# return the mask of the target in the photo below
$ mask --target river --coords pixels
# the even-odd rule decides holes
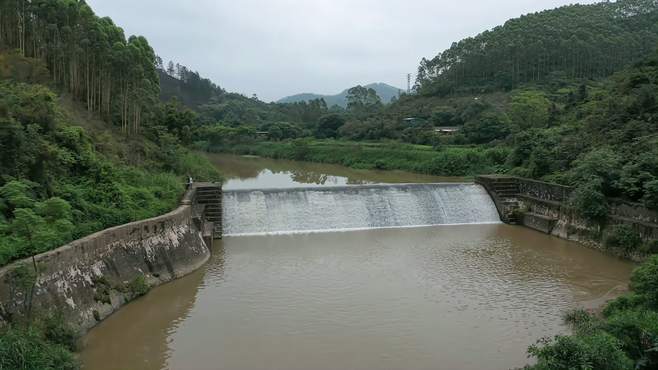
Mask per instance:
[[[211,260],[205,267],[184,278],[153,290],[145,297],[129,305],[99,325],[85,337],[81,358],[86,370],[332,369],[504,369],[520,367],[527,363],[526,347],[542,337],[569,332],[560,320],[563,311],[578,307],[594,308],[623,291],[634,265],[581,246],[520,227],[489,223],[481,224],[376,229],[352,231],[228,237],[216,243]],[[444,179],[399,172],[360,171],[334,166],[219,155],[210,156],[228,178],[225,189],[280,188],[355,184],[460,182],[464,179]]]

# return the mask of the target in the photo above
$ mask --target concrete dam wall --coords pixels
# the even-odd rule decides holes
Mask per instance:
[[[223,230],[225,236],[283,233],[308,232],[439,225],[499,223],[500,219],[494,203],[482,186],[474,184],[410,184],[406,185],[384,185],[342,186],[338,187],[224,191],[223,200]]]

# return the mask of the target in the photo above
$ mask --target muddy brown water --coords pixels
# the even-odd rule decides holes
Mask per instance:
[[[575,307],[595,308],[624,290],[634,265],[578,245],[520,227],[502,225],[450,226],[309,234],[233,237],[217,242],[210,262],[195,273],[157,289],[113,315],[86,335],[81,359],[86,369],[98,370],[333,369],[504,369],[520,367],[527,363],[526,347],[540,338],[569,332],[559,319],[564,311]],[[289,175],[300,170],[294,163],[216,156],[235,187],[272,187],[271,174],[288,174],[274,181],[284,187],[300,183]],[[350,180],[351,169],[317,167],[326,177],[341,181],[387,182],[376,174],[369,178],[366,172],[358,171],[357,180]],[[396,173],[394,182],[423,182],[412,174]],[[248,175],[237,173],[250,165],[255,169]]]

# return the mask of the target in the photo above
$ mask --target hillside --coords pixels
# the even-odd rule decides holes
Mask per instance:
[[[208,79],[201,77],[198,72],[189,71],[186,67],[178,65],[180,69],[176,72],[170,71],[166,71],[162,68],[157,69],[159,79],[160,91],[160,101],[167,102],[175,98],[189,108],[195,109],[215,98],[224,94],[225,91]]]
[[[328,107],[331,107],[335,105],[345,108],[347,107],[347,97],[349,88],[338,94],[334,95],[324,95],[308,93],[299,94],[283,98],[277,101],[277,103],[286,103],[307,102],[318,99],[324,99]],[[399,96],[403,90],[384,83],[375,83],[364,86],[366,88],[371,88],[375,90],[377,94],[385,104],[390,103],[395,98],[399,97]]]
[[[479,93],[501,89],[507,90],[528,83],[546,82],[555,83],[563,80],[603,78],[620,69],[646,57],[653,51],[658,40],[658,0],[622,0],[614,2],[602,2],[590,5],[572,5],[522,16],[508,21],[503,25],[455,43],[448,49],[429,59],[423,58],[419,68],[416,88],[421,94],[440,95],[459,93]]]

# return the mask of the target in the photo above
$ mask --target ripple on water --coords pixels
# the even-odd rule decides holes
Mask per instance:
[[[227,238],[220,243],[205,271],[160,288],[111,318],[88,336],[82,359],[92,369],[261,369],[269,368],[288,369],[418,369],[439,368],[459,370],[522,367],[527,360],[525,349],[539,338],[565,332],[559,318],[563,311],[606,296],[628,278],[632,265],[573,244],[520,228],[501,225],[475,225],[392,230],[377,230],[330,234],[310,234]],[[179,302],[178,311],[161,312],[173,302]],[[142,330],[125,330],[135,326]]]

